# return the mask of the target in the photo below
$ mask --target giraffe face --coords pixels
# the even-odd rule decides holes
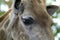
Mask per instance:
[[[44,0],[15,0],[14,5],[12,10],[12,14],[10,20],[10,21],[7,28],[8,30],[12,30],[8,32],[11,32],[11,37],[12,35],[13,40],[53,40],[52,35],[51,37],[52,32],[51,34],[51,27],[50,29],[51,23],[51,19],[49,14],[48,13],[47,9],[45,8],[49,8],[51,7],[46,7],[45,4]]]

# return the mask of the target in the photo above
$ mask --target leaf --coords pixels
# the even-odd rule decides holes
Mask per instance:
[[[56,13],[60,13],[60,9],[59,7]]]
[[[2,16],[4,13],[5,12],[0,12],[0,16]]]

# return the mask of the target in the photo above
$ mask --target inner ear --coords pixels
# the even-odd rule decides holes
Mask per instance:
[[[46,6],[47,12],[50,14],[48,15],[53,15],[53,13],[57,11],[58,7],[59,6],[53,5],[48,5],[50,6]]]
[[[21,0],[15,0],[14,6],[17,10],[19,7],[19,3],[20,5]]]

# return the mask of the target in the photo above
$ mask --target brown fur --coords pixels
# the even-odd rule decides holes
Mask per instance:
[[[45,7],[45,3],[44,2],[45,0],[21,0],[21,3],[20,4],[23,3],[24,6],[24,12],[23,13],[19,12],[18,14],[15,13],[16,11],[14,8],[12,9],[12,14],[10,15],[10,18],[6,19],[6,21],[5,20],[3,24],[1,24],[2,25],[2,28],[0,28],[0,30],[4,30],[4,31],[2,31],[4,33],[3,38],[1,34],[2,34],[1,31],[0,32],[1,33],[0,36],[1,37],[0,40],[3,40],[6,39],[6,40],[54,40],[51,30],[51,27],[50,26],[51,26],[51,19],[48,13],[47,12]],[[21,19],[22,16],[26,16],[26,15],[32,16],[35,19],[35,23],[31,25],[27,26],[23,24],[23,23]],[[29,27],[32,27],[32,29],[30,30],[29,29],[26,29],[27,27],[29,28]],[[30,31],[32,34],[30,34]],[[4,35],[6,38],[4,38]],[[7,34],[5,35],[5,34]],[[4,19],[4,18],[3,18]],[[3,21],[2,21],[3,22]]]
[[[0,22],[2,22],[4,18],[8,15],[9,15],[9,14],[11,11],[11,9],[10,9],[0,17]]]
[[[0,27],[2,27],[2,26],[6,21],[9,17],[9,16],[11,13],[11,9],[10,9],[0,17]]]

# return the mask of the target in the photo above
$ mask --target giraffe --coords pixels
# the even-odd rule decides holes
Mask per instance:
[[[46,6],[45,4],[45,0],[12,0],[14,1],[12,5],[12,8],[5,14],[1,17],[0,18],[0,40],[54,40],[53,35],[51,29],[51,25],[52,21],[50,17],[50,15],[51,15],[59,8],[57,6],[53,5]]]

